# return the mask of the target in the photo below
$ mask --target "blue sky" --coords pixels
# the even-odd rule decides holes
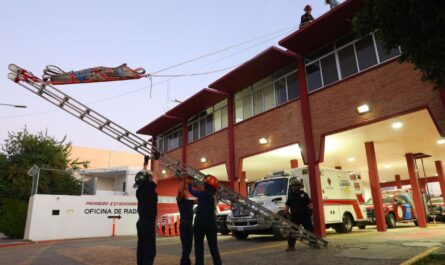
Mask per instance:
[[[177,74],[203,72],[221,69],[240,64],[270,46],[297,28],[303,7],[309,3],[314,9],[315,18],[330,9],[322,1],[259,0],[191,1],[89,1],[83,0],[72,2],[51,0],[31,1],[11,1],[1,0],[0,5],[0,103],[7,103],[28,105],[28,109],[19,109],[0,106],[0,143],[4,141],[9,131],[15,131],[25,127],[32,132],[47,130],[49,134],[61,138],[66,135],[74,145],[128,151],[126,147],[11,82],[7,77],[9,63],[14,63],[27,69],[40,76],[44,67],[50,63],[66,70],[76,70],[96,66],[116,66],[126,62],[130,67],[143,67],[150,73],[195,57],[261,36],[294,26],[286,31],[268,36],[216,55],[167,71],[162,74]],[[173,79],[167,82],[162,78],[154,78],[154,83],[162,82],[153,88],[153,95],[149,97],[149,79],[81,85],[58,86],[60,89],[116,122],[134,132],[176,104],[167,100],[167,87],[170,92],[170,99],[185,99],[223,75],[226,71],[207,75]]]

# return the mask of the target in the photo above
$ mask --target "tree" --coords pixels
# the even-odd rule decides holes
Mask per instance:
[[[381,40],[384,47],[387,51],[400,46],[403,51],[399,61],[412,63],[423,73],[423,79],[433,82],[436,88],[445,88],[445,1],[429,0],[366,0],[365,6],[355,17],[353,21],[354,31],[363,37],[371,32],[375,32],[377,38]]]
[[[39,181],[39,193],[50,194],[80,195],[81,187],[80,181],[74,178],[72,171],[64,171],[67,169],[75,170],[79,169],[79,165],[88,166],[88,162],[81,162],[77,159],[70,159],[71,143],[66,143],[66,137],[60,141],[42,132],[35,134],[30,133],[25,129],[18,132],[10,132],[2,147],[3,154],[0,153],[0,220],[0,231],[11,237],[22,237],[26,219],[27,204],[31,192],[32,178],[26,174],[28,170],[34,164],[42,168],[60,169],[56,171],[49,171],[41,170]],[[11,222],[15,224],[11,227]]]

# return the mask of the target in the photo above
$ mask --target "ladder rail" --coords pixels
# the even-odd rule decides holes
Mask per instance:
[[[195,182],[202,183],[205,176],[202,172],[186,165],[181,161],[173,157],[159,151],[153,143],[148,142],[97,112],[49,84],[44,83],[41,79],[35,77],[32,73],[14,65],[10,65],[9,69],[12,71],[7,77],[21,86],[67,112],[98,130],[137,152],[153,159],[155,153],[159,153],[159,163],[179,177],[186,175],[191,176]],[[292,237],[301,237],[300,240],[307,239],[308,243],[315,242],[327,247],[328,241],[311,232],[306,230],[287,219],[252,201],[247,197],[240,194],[222,185],[218,192],[220,199],[230,204],[234,207],[242,209],[256,214],[258,218],[262,218],[270,223],[274,229],[279,229],[287,235]]]

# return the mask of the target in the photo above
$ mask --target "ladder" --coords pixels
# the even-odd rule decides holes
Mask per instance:
[[[8,78],[28,90],[53,104],[100,131],[148,158],[156,160],[167,169],[173,171],[177,177],[192,176],[194,183],[203,183],[205,175],[199,171],[186,165],[181,161],[157,150],[154,144],[147,141],[138,136],[64,93],[53,86],[43,81],[30,72],[14,64],[10,64]],[[256,218],[261,221],[270,223],[273,229],[284,237],[290,237],[295,238],[306,244],[316,248],[328,246],[328,241],[311,232],[306,230],[301,226],[295,224],[281,215],[277,214],[224,186],[220,186],[218,193],[218,198],[222,201],[232,206],[232,208],[245,213],[253,213]]]

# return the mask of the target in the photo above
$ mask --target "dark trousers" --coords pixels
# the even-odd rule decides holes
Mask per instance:
[[[217,242],[217,233],[216,216],[210,216],[207,218],[199,218],[198,215],[195,219],[194,227],[195,249],[195,265],[204,265],[204,237],[206,237],[211,255],[212,255],[213,263],[215,265],[221,265],[222,263],[219,252]]]
[[[180,263],[180,265],[191,265],[190,255],[191,253],[193,241],[193,226],[192,221],[182,221],[179,228],[180,230],[180,237],[182,248],[182,253]]]
[[[302,225],[304,228],[305,229],[311,232],[313,232],[313,227],[311,215],[307,215],[303,216],[292,216],[291,219],[292,222],[298,225]],[[288,246],[291,247],[295,247],[296,241],[296,239],[294,238],[289,238],[288,241]]]
[[[151,219],[143,222],[139,221],[137,223],[137,233],[138,237],[137,250],[137,265],[152,265],[154,261],[156,254],[156,250],[155,227],[155,219]]]

